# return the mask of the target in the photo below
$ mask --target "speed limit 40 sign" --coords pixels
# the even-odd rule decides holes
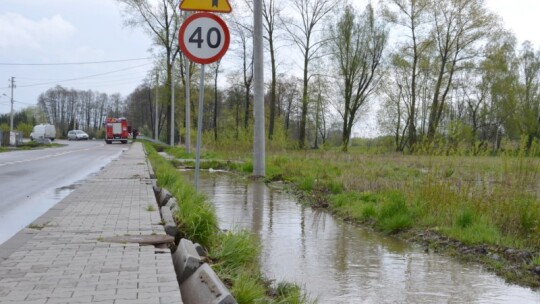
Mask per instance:
[[[230,36],[229,31],[224,21],[216,15],[204,12],[194,14],[188,17],[181,26],[179,33],[179,40],[180,48],[183,52],[191,61],[202,64],[208,64],[217,61],[225,54],[228,49],[230,41]]]

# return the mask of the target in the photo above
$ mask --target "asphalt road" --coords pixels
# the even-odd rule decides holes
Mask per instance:
[[[16,151],[0,153],[0,244],[5,241],[45,212],[70,193],[77,185],[93,173],[97,172],[112,160],[118,157],[128,146],[124,144],[116,144],[106,145],[103,140],[77,141],[66,141],[58,140],[54,142],[65,145],[58,148],[39,149],[27,151]]]

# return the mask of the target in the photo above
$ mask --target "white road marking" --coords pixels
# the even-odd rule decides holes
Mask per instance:
[[[90,150],[97,147],[101,146],[92,147],[78,150],[76,150],[68,151],[56,153],[28,159],[23,160],[15,161],[0,163],[0,167],[22,163],[36,161],[51,158],[69,154],[77,152]]]

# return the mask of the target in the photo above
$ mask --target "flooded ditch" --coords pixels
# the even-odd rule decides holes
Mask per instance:
[[[462,263],[454,259],[433,253],[427,253],[420,247],[364,229],[335,218],[329,213],[317,211],[299,204],[294,196],[280,189],[268,187],[263,183],[246,181],[221,172],[200,172],[199,190],[204,193],[215,206],[221,229],[249,229],[260,239],[262,246],[261,264],[265,276],[271,280],[296,282],[309,293],[311,299],[317,299],[319,303],[439,303],[443,302],[488,303],[540,303],[540,292],[514,285],[508,285],[500,278],[485,270],[481,266]],[[186,172],[186,177],[193,181],[193,172]]]

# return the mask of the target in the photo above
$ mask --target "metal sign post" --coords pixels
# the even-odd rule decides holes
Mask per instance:
[[[195,187],[198,191],[199,179],[200,157],[200,153],[202,137],[201,134],[202,134],[203,108],[204,87],[204,83],[205,65],[201,64],[200,76],[199,93],[199,102],[197,127],[196,152],[195,176]]]
[[[188,17],[182,25],[179,32],[179,40],[180,48],[187,58],[194,62],[201,64],[200,78],[198,124],[196,150],[195,179],[195,187],[198,191],[200,160],[200,153],[202,137],[203,106],[204,92],[204,82],[205,64],[211,63],[220,59],[227,51],[230,41],[229,31],[223,20],[216,15],[209,13],[198,13]]]

